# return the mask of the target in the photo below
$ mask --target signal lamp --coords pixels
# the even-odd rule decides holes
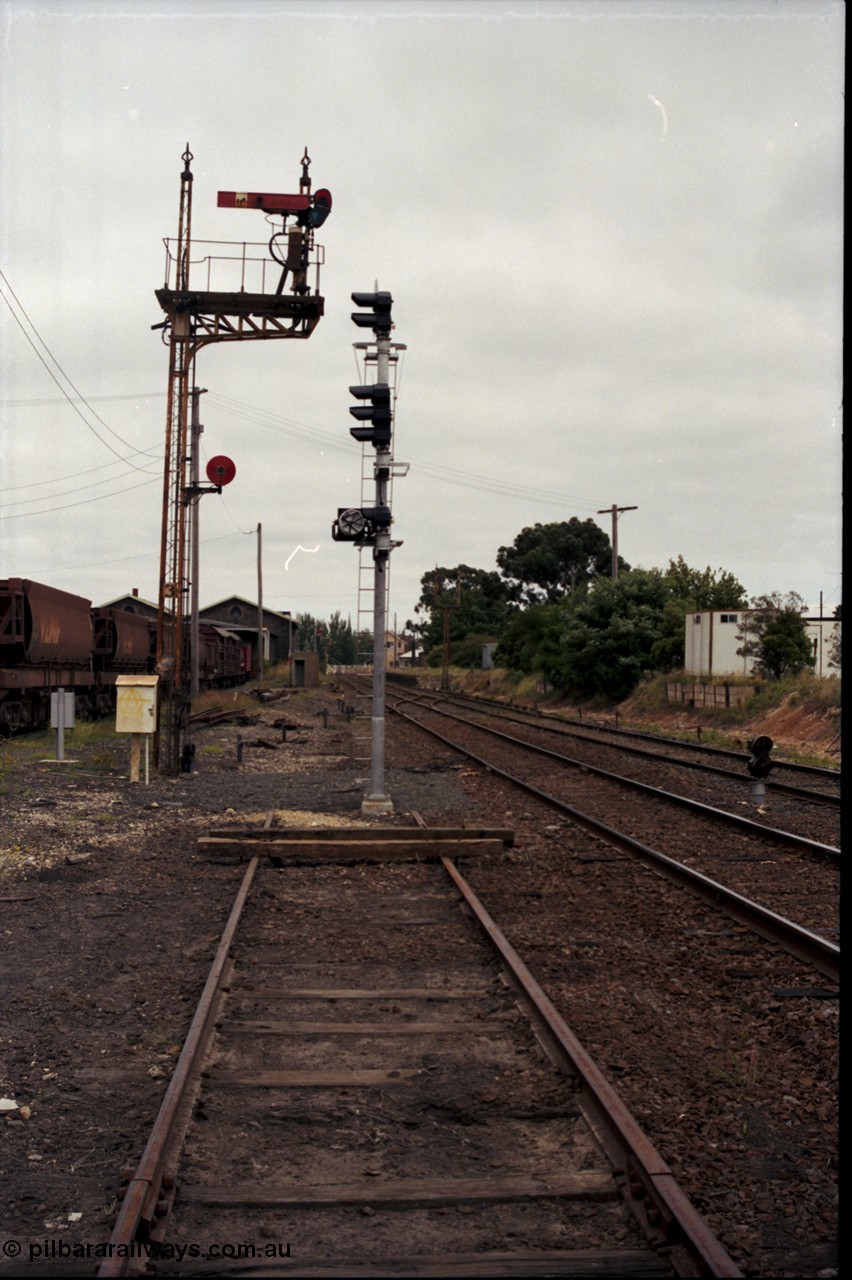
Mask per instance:
[[[389,336],[392,327],[391,312],[393,299],[390,292],[384,291],[370,293],[364,292],[352,292],[351,299],[360,307],[371,307],[371,312],[356,312],[351,314],[352,321],[359,327],[372,328],[377,336]]]

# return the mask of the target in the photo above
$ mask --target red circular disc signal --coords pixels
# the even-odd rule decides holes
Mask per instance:
[[[217,486],[223,486],[229,484],[236,476],[236,467],[233,461],[224,455],[220,455],[212,458],[208,463],[206,470],[208,481]]]

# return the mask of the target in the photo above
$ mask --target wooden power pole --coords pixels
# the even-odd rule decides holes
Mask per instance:
[[[618,547],[617,524],[619,514],[625,511],[638,509],[638,506],[632,506],[618,507],[616,503],[609,508],[602,509],[597,512],[599,514],[611,513],[612,521],[612,532],[611,536],[612,550],[612,579],[617,581],[618,575]]]
[[[263,603],[262,580],[262,525],[258,522],[257,529],[257,567],[258,589],[258,680],[264,680],[264,654]]]

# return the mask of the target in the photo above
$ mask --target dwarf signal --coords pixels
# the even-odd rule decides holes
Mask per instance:
[[[759,735],[748,744],[748,749],[750,753],[747,763],[747,770],[753,777],[759,779],[766,778],[774,767],[774,763],[769,757],[774,744],[772,739],[766,735]]]

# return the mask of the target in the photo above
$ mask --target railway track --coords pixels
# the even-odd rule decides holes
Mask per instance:
[[[746,771],[748,752],[704,744],[697,725],[698,740],[694,742],[625,727],[618,723],[605,723],[593,718],[574,718],[454,692],[438,695],[420,691],[421,698],[434,700],[439,697],[455,705],[501,719],[528,724],[568,739],[614,746],[624,753],[678,764],[742,781]],[[835,806],[839,805],[840,770],[793,762],[777,751],[774,758],[773,791]]]
[[[658,794],[697,812],[710,808],[719,821],[726,821],[744,830],[765,829],[776,834],[779,828],[784,830],[789,842],[833,858],[838,852],[833,842],[839,840],[839,813],[809,809],[785,799],[779,804],[773,793],[771,802],[764,798],[759,807],[745,800],[751,782],[737,778],[735,787],[724,785],[711,789],[704,787],[691,795],[684,784],[683,761],[677,760],[663,761],[663,768],[659,767],[660,757],[642,752],[646,762],[653,758],[657,767],[651,770],[633,767],[627,775],[617,753],[614,757],[619,767],[617,773],[612,767],[613,753],[596,750],[597,743],[590,749],[566,750],[561,743],[555,744],[548,730],[539,731],[525,725],[511,732],[457,711],[440,700],[415,700],[392,697],[391,704],[395,710],[409,705],[482,731],[495,738],[527,749],[566,766],[580,767],[584,773],[617,780],[621,785],[649,794]],[[768,825],[770,810],[775,827]],[[693,765],[686,761],[687,777]],[[808,792],[809,798],[817,794]]]
[[[737,1266],[749,1277],[834,1274],[837,1263],[837,987],[811,965],[750,935],[744,925],[662,878],[635,855],[392,714],[387,721],[388,786],[399,825],[420,810],[433,827],[499,823],[514,832],[514,845],[495,855],[465,857],[463,874],[617,1091]],[[358,745],[360,725],[342,712],[335,690],[294,697],[289,716],[318,730],[279,739],[275,750],[238,754],[240,726],[223,724],[199,730],[198,770],[176,782],[153,779],[145,790],[125,786],[126,753],[118,746],[114,769],[68,774],[40,769],[18,798],[8,783],[3,799],[9,839],[28,854],[21,883],[6,887],[8,955],[38,955],[37,965],[11,966],[3,1014],[4,1094],[20,1107],[3,1119],[4,1226],[30,1253],[32,1274],[92,1274],[108,1238],[119,1165],[132,1171],[167,1089],[240,874],[240,867],[199,860],[197,836],[220,821],[258,822],[274,806],[282,826],[356,822],[367,783]],[[328,935],[328,947],[347,944],[346,967],[392,966],[398,932],[439,935],[425,908],[420,919],[347,935],[345,922]],[[286,870],[262,862],[245,909],[279,921],[286,942],[291,917],[295,944],[314,925],[304,903],[281,901],[278,890]],[[247,1091],[223,1084],[209,1087],[235,1124],[244,1116],[243,1150],[264,1116],[246,1110]],[[466,1247],[452,1232],[482,1211],[446,1205],[428,1212],[443,1221],[456,1262]],[[171,1162],[161,1182],[151,1161],[128,1190],[168,1205]],[[374,1223],[384,1259],[402,1257],[410,1242],[382,1238],[384,1212],[370,1213],[350,1207],[349,1219]],[[224,1261],[187,1255],[159,1260],[159,1270],[220,1272]],[[234,938],[234,956],[242,969],[255,959],[280,980],[267,948],[248,954],[242,925]],[[286,1265],[283,1259],[247,1259],[228,1241],[230,1271]],[[286,1164],[303,1128],[293,1114],[278,1153]],[[286,1245],[271,1209],[259,1246]],[[346,1113],[321,1130],[334,1150]],[[297,1111],[305,1117],[320,1095],[302,1088]],[[210,1122],[197,1112],[188,1141],[209,1133]],[[331,950],[322,957],[329,983],[339,976]],[[479,1119],[450,1129],[467,1137],[479,1133]],[[262,710],[263,734],[272,738],[274,710]],[[523,1237],[506,1237],[504,1254],[524,1248]],[[412,1210],[387,1210],[395,1225],[408,1220]],[[14,1261],[0,1262],[0,1274],[21,1274]],[[145,1270],[149,1261],[137,1254],[129,1269]],[[251,1148],[242,1180],[254,1179]],[[321,1221],[314,1206],[303,1212],[308,1223]],[[659,830],[680,822],[672,809]],[[343,1020],[330,1008],[319,1011],[331,1022]],[[341,866],[341,885],[354,870]]]
[[[613,846],[638,857],[690,891],[835,980],[839,971],[839,851],[834,847],[792,833],[775,831],[729,812],[717,810],[589,766],[460,718],[441,706],[392,696],[388,704],[403,718],[570,817],[572,821],[603,836]]]
[[[526,968],[457,865],[497,862],[512,838],[507,830],[370,829],[284,830],[265,826],[215,831],[198,846],[207,856],[249,861],[185,1045],[143,1157],[126,1187],[102,1276],[129,1274],[131,1254],[153,1274],[271,1276],[737,1276],[742,1274],[679,1187],[672,1172]]]
[[[445,705],[479,718],[483,722],[493,721],[529,729],[533,740],[574,746],[588,760],[590,751],[601,747],[598,757],[601,761],[629,757],[632,763],[644,762],[649,766],[678,766],[682,769],[704,775],[702,795],[713,796],[713,779],[724,779],[729,785],[717,788],[715,794],[734,803],[747,799],[751,781],[747,771],[749,753],[667,738],[621,727],[548,715],[455,693],[448,695],[431,692],[406,690],[406,697],[428,706]],[[776,753],[769,789],[774,809],[780,800],[800,800],[839,811],[841,778],[839,770],[787,762]],[[783,811],[795,816],[796,806],[787,805]]]

